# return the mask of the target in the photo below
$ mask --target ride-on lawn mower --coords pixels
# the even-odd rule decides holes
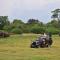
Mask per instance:
[[[52,42],[53,42],[51,37],[50,37],[49,38],[48,37],[43,37],[43,36],[40,37],[39,38],[31,43],[31,45],[30,45],[31,48],[38,48],[41,47],[41,48],[50,47],[52,45]],[[48,39],[47,38],[48,38]]]

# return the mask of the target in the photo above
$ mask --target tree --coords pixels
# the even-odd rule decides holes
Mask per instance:
[[[23,32],[24,26],[24,22],[21,21],[23,20],[15,19],[14,19],[10,26],[9,31],[10,29],[10,32],[18,34],[21,34]]]
[[[47,23],[46,26],[49,27],[53,27],[58,28],[58,21],[56,20],[52,20],[52,21]]]
[[[30,24],[34,24],[39,23],[39,20],[35,19],[29,19],[27,23]]]
[[[58,34],[58,33],[60,30],[60,9],[54,9],[56,10],[52,11],[52,16],[50,17],[54,19],[52,21],[47,23],[46,25],[47,29],[46,27],[46,32],[51,32],[53,34]]]
[[[0,16],[0,30],[2,30],[5,25],[9,25],[10,23],[8,20],[8,16]]]
[[[60,30],[54,27],[48,27],[46,30],[46,32],[49,32],[53,34],[58,34]]]
[[[59,21],[60,15],[60,9],[54,9],[56,10],[52,11],[53,15],[52,16],[53,19],[57,18]]]
[[[12,26],[10,27],[15,28],[23,28],[24,22],[21,21],[23,20],[15,19],[14,20],[11,24]]]
[[[14,18],[13,25],[14,23],[17,24],[23,24],[25,23],[21,21],[23,20],[15,19]]]
[[[11,30],[12,33],[17,34],[22,34],[24,32],[19,28],[15,28]]]
[[[45,28],[43,27],[33,27],[31,30],[32,33],[40,34],[46,32]]]

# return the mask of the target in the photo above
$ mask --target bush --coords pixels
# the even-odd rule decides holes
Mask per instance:
[[[4,25],[3,30],[9,32],[10,28],[9,30],[10,26],[5,26]]]
[[[46,32],[51,32],[53,34],[58,34],[60,30],[56,28],[52,27],[50,27],[46,29]]]
[[[26,33],[30,33],[30,29],[28,28],[26,28],[22,30],[24,31],[22,32]]]
[[[13,33],[18,34],[22,34],[23,33],[21,29],[17,28],[15,28],[10,31]]]
[[[31,29],[31,32],[34,33],[38,34],[43,33],[45,32],[45,28],[41,27],[35,27]]]

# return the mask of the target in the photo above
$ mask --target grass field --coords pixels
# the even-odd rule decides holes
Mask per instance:
[[[0,60],[60,60],[60,37],[56,35],[52,37],[53,39],[53,44],[51,48],[30,48],[31,40],[38,39],[36,38],[40,35],[13,35],[7,38],[0,38]]]

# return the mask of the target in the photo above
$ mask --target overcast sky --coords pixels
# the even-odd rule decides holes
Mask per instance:
[[[46,23],[47,22],[51,20],[51,11],[57,8],[60,8],[60,0],[0,0],[0,16],[9,16],[9,20],[11,21],[16,18],[16,19],[20,19],[25,22],[27,22],[27,20],[31,18],[38,19],[41,21]]]

